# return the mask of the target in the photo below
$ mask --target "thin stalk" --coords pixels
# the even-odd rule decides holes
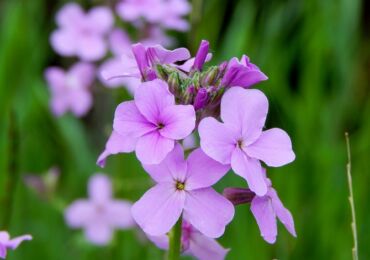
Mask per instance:
[[[180,218],[170,232],[169,237],[169,245],[168,260],[178,260],[180,259],[181,249],[181,242],[182,222],[182,217],[180,217]]]
[[[357,231],[356,218],[354,201],[352,184],[351,167],[351,160],[350,145],[349,136],[347,132],[345,133],[347,152],[348,161],[347,166],[347,176],[349,188],[349,200],[351,211],[352,218],[352,222],[351,224],[354,242],[354,245],[352,249],[352,254],[353,260],[358,260],[358,246]]]

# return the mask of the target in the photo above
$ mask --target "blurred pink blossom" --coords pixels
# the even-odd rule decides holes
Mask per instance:
[[[112,188],[110,179],[106,176],[102,174],[96,174],[90,178],[88,186],[89,199],[87,200],[79,199],[72,203],[65,211],[65,218],[68,225],[73,228],[84,228],[86,238],[91,242],[98,245],[105,245],[111,241],[112,235],[114,229],[126,229],[136,226],[130,214],[131,205],[128,201],[122,200],[114,200],[112,197]]]
[[[7,254],[7,250],[10,249],[15,250],[23,241],[28,240],[32,240],[32,236],[30,235],[24,235],[10,239],[10,236],[8,232],[4,231],[0,231],[0,258],[5,259]]]
[[[50,67],[45,72],[45,76],[51,92],[51,109],[56,116],[60,116],[69,111],[70,111],[78,117],[84,116],[88,112],[92,105],[92,95],[89,90],[89,88],[94,79],[95,70],[93,65],[86,63],[77,63],[67,72],[57,67]]]
[[[105,54],[107,50],[107,46],[104,37],[111,29],[113,25],[113,15],[109,9],[105,7],[98,7],[92,8],[89,12],[85,13],[79,5],[75,3],[68,3],[56,14],[56,22],[59,27],[56,31],[52,33],[50,40],[52,46],[56,52],[63,56],[77,56],[81,59],[87,61],[94,61],[102,58]]]

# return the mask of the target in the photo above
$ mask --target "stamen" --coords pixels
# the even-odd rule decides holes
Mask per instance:
[[[184,190],[185,188],[185,183],[178,181],[176,181],[176,189],[179,190]]]

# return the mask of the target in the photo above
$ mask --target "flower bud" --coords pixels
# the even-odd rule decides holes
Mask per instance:
[[[214,85],[215,81],[216,82],[219,72],[219,70],[217,66],[211,66],[206,72],[202,74],[201,79],[202,77],[202,85],[205,86],[209,86]]]
[[[198,90],[201,86],[200,78],[200,74],[199,72],[195,72],[192,78],[192,85],[193,85],[195,90]]]
[[[168,77],[168,74],[166,70],[162,65],[158,64],[155,67],[155,71],[157,75],[157,77],[165,81],[167,81]]]
[[[250,203],[253,199],[255,197],[255,193],[249,189],[245,188],[238,188],[228,187],[230,188],[225,188],[223,192],[223,196],[225,197],[235,205]]]
[[[193,67],[194,70],[201,71],[204,64],[205,63],[209,48],[209,42],[204,40],[202,40],[197,52],[194,62]]]
[[[207,89],[205,88],[200,88],[198,91],[196,96],[195,97],[194,104],[194,108],[196,111],[203,108],[207,105],[208,101],[208,96]]]
[[[191,104],[194,98],[194,95],[195,89],[193,85],[188,86],[187,88],[183,90],[182,101],[183,104]]]
[[[176,93],[179,93],[181,84],[181,81],[178,72],[174,71],[169,74],[167,82],[169,87],[170,92],[176,95]]]

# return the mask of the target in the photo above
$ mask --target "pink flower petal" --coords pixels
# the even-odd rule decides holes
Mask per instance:
[[[205,236],[198,232],[194,232],[191,237],[189,249],[189,253],[196,257],[197,259],[202,260],[224,260],[229,250],[224,248],[214,239]]]
[[[106,176],[102,174],[94,174],[89,180],[88,187],[88,191],[90,199],[96,203],[101,204],[103,204],[109,201],[110,201],[112,194],[112,185],[110,179]]]
[[[65,217],[67,224],[71,227],[75,228],[84,227],[85,225],[92,217],[94,215],[95,209],[94,205],[90,202],[86,200],[77,200],[71,204],[65,211]]]
[[[80,62],[76,64],[69,70],[68,76],[73,77],[77,79],[79,87],[87,89],[86,88],[90,87],[94,80],[95,76],[95,69],[93,65],[89,63]]]
[[[187,194],[184,211],[184,216],[187,220],[191,224],[202,233],[207,236],[213,238],[221,236],[224,233],[225,227],[232,219],[234,215],[234,208],[232,204],[225,198],[219,194],[211,188],[205,188],[189,191]]]
[[[80,20],[84,18],[84,12],[80,6],[78,4],[74,3],[68,3],[63,6],[57,14],[56,17],[56,21],[59,26],[66,27],[72,27],[76,25]]]
[[[232,154],[236,146],[237,142],[237,136],[234,130],[228,128],[223,124],[219,122],[215,119],[211,117],[207,117],[202,120],[199,125],[200,144],[203,151],[209,156],[219,162],[225,164],[230,164]]]
[[[106,43],[103,38],[99,35],[85,35],[84,34],[83,38],[81,34],[78,40],[78,47],[76,50],[77,54],[82,60],[87,61],[95,61],[100,59],[103,58],[107,50],[107,46]]]
[[[297,236],[296,233],[294,225],[294,221],[292,216],[289,210],[285,208],[274,189],[270,189],[269,195],[271,199],[272,203],[272,206],[276,214],[279,219],[290,233],[295,237]]]
[[[96,222],[89,225],[85,228],[85,235],[88,240],[93,243],[97,245],[103,245],[101,246],[108,244],[111,240],[113,231],[111,227],[110,227],[105,223]]]
[[[115,227],[125,229],[130,228],[135,226],[135,222],[132,217],[131,214],[131,207],[132,207],[131,203],[124,201],[119,200],[115,200],[105,204],[106,209],[106,213],[108,217],[108,219],[107,220],[111,227]]]
[[[167,83],[161,80],[157,79],[156,80],[145,82],[141,84],[138,88],[135,93],[135,103],[138,109],[145,118],[149,121],[155,124],[159,123],[158,120],[160,114],[166,107],[171,106],[175,104],[175,100],[173,95],[169,92],[168,88]]]
[[[134,101],[127,101],[122,103],[116,108],[113,126],[114,130],[124,138],[127,138],[127,136],[134,137],[139,137],[155,130],[156,126],[148,122],[146,118],[142,116],[136,105]]]
[[[61,91],[64,89],[65,79],[66,76],[64,71],[61,69],[57,67],[50,67],[45,70],[45,78],[47,81],[49,87],[53,93]]]
[[[290,139],[287,133],[281,129],[277,128],[273,128],[263,132],[257,141],[245,148],[246,153],[252,158],[256,158],[263,161],[269,166],[276,167],[284,165],[294,161],[295,155],[292,149],[292,144]]]
[[[23,236],[16,237],[7,242],[7,247],[13,249],[13,250],[17,248],[22,242],[28,240],[32,240],[32,236],[30,235],[21,235]]]
[[[144,231],[146,233],[153,236],[158,236],[166,234],[175,224],[181,215],[184,206],[185,198],[185,192],[177,192],[173,183],[164,183],[158,184],[146,192],[132,207],[132,215],[137,223]]]
[[[225,93],[221,101],[221,117],[223,121],[227,126],[232,127],[239,131],[239,135],[243,136],[244,145],[247,145],[253,142],[261,135],[263,127],[265,123],[268,110],[268,101],[265,95],[261,91],[254,89],[245,89],[238,87],[233,87]]]
[[[164,128],[160,129],[161,135],[168,138],[178,140],[183,139],[189,135],[193,130],[195,126],[195,113],[194,109],[192,105],[172,105],[174,106],[169,106],[164,109],[161,114],[159,120],[164,124]]]
[[[7,254],[7,250],[5,246],[1,243],[0,244],[0,258],[1,258],[5,259]]]
[[[160,164],[143,165],[144,168],[157,183],[166,182],[173,182],[174,180],[185,181],[187,169],[187,165],[184,158],[184,153],[181,145],[177,144],[174,148],[166,157]]]
[[[249,158],[241,149],[238,148],[234,150],[231,161],[231,165],[234,172],[242,177],[246,180],[248,184],[250,189],[256,193],[257,195],[262,196],[267,193],[267,186],[265,182],[262,168],[260,163],[257,159]]]
[[[139,138],[136,147],[136,155],[139,160],[144,164],[157,164],[161,162],[168,154],[168,153],[172,151],[174,147],[174,141],[161,136],[158,131],[154,131],[143,136]]]
[[[186,185],[186,190],[190,190],[208,187],[212,186],[214,184],[222,178],[227,172],[231,167],[228,165],[224,165],[214,160],[209,157],[199,148],[192,152],[189,156],[187,160],[188,164],[188,171]]]
[[[68,30],[64,29],[59,29],[52,33],[50,37],[50,42],[54,50],[59,54],[63,56],[73,56],[75,53],[77,49],[76,34]]]
[[[87,15],[87,18],[89,22],[89,25],[93,27],[94,31],[100,33],[106,33],[112,28],[114,20],[113,15],[109,8],[105,7],[96,7],[92,9],[91,9]]]
[[[76,91],[72,91],[69,99],[70,107],[71,111],[78,117],[80,117],[86,115],[92,106],[93,102],[91,93],[89,91],[83,90],[74,90]]]
[[[154,51],[159,63],[164,64],[169,64],[174,63],[178,61],[188,60],[191,56],[189,51],[185,48],[180,48],[172,50],[168,50],[164,48],[160,45],[156,45],[148,48],[148,51]]]
[[[277,229],[276,216],[269,197],[268,196],[258,197],[256,196],[251,203],[251,210],[256,220],[260,230],[262,236],[267,242],[272,244],[275,243],[277,234]]]
[[[0,245],[1,243],[3,244],[7,243],[9,241],[10,237],[9,233],[5,231],[0,231]]]

